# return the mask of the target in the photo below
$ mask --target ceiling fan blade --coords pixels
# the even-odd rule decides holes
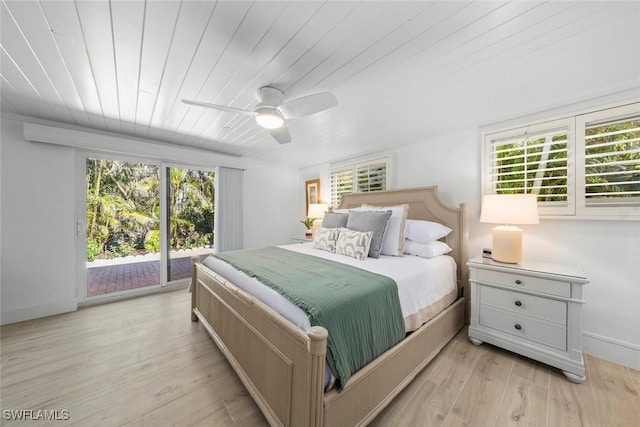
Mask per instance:
[[[278,143],[283,144],[290,143],[291,141],[291,136],[289,132],[287,127],[283,125],[282,127],[275,129],[268,130],[271,135]]]
[[[219,110],[234,113],[248,115],[255,115],[255,112],[226,106],[209,103],[191,100],[183,99],[182,102],[186,104],[203,107],[216,109]]]
[[[285,102],[278,107],[286,119],[301,117],[310,115],[333,107],[339,104],[335,96],[329,92],[322,92],[314,94],[300,97]]]

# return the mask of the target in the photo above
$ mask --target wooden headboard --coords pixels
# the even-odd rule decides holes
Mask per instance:
[[[438,195],[437,186],[418,188],[347,194],[342,196],[340,208],[352,208],[359,207],[364,203],[376,206],[390,206],[404,204],[409,204],[408,219],[426,220],[440,223],[452,229],[452,231],[444,240],[453,250],[449,255],[453,257],[457,265],[458,286],[467,286],[468,276],[468,270],[466,265],[468,258],[467,246],[468,242],[467,207],[467,203],[461,203],[459,208],[453,208],[444,204]]]

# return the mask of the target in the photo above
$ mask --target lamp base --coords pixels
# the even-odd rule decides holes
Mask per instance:
[[[493,228],[492,233],[493,244],[492,251],[492,257],[494,261],[513,264],[518,263],[522,260],[522,231],[519,227],[505,225]]]

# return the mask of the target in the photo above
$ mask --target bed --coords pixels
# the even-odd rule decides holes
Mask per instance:
[[[366,425],[426,366],[462,327],[465,321],[466,304],[463,295],[467,280],[467,245],[466,204],[461,204],[459,208],[452,208],[441,203],[436,186],[402,190],[352,194],[343,196],[340,208],[354,208],[366,204],[377,206],[409,204],[408,218],[438,222],[453,230],[444,240],[453,249],[450,254],[457,266],[457,282],[460,298],[397,344],[351,376],[340,391],[335,389],[325,392],[325,369],[328,333],[324,328],[315,326],[303,331],[272,309],[219,274],[194,260],[193,267],[191,320],[201,322],[225,356],[271,425],[288,426],[345,426]]]

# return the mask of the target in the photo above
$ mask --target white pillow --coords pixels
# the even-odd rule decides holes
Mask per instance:
[[[356,210],[386,211],[391,210],[392,214],[389,220],[383,239],[381,254],[395,256],[403,256],[403,249],[405,233],[405,223],[408,214],[409,208],[408,204],[393,206],[381,207],[364,204]]]
[[[335,209],[331,210],[331,212],[336,213],[348,213],[353,209],[348,209],[344,208],[346,209]]]
[[[404,243],[404,253],[409,255],[413,255],[426,258],[431,258],[449,253],[453,250],[445,243],[441,241],[435,240],[428,243],[422,243],[406,239]]]
[[[428,243],[445,237],[453,230],[441,224],[429,221],[407,219],[405,223],[405,230],[404,237],[409,240],[421,243]]]
[[[340,228],[320,228],[315,231],[313,238],[313,246],[314,248],[331,252],[335,252],[336,244],[340,230]]]
[[[365,260],[368,256],[373,233],[370,231],[364,232],[360,232],[344,228],[341,228],[337,239],[335,253],[345,255],[360,260]]]

